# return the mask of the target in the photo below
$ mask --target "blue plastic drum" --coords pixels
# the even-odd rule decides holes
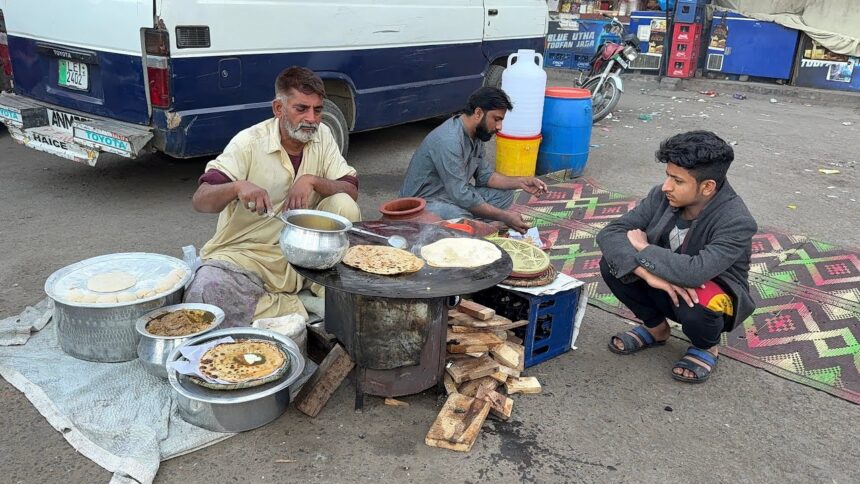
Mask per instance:
[[[592,106],[591,93],[587,89],[564,87],[549,87],[546,91],[541,132],[543,139],[539,150],[535,174],[539,175],[569,169],[569,175],[573,177],[582,175],[588,159],[592,125]]]

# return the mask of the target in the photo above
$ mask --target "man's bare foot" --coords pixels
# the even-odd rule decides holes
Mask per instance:
[[[697,377],[693,371],[686,369],[675,367],[673,369],[673,373],[688,379],[695,379]],[[697,357],[689,355],[685,355],[685,358],[705,368],[709,372],[713,369],[711,365]],[[719,353],[718,347],[715,346],[705,350],[714,355],[714,357],[718,357]]]

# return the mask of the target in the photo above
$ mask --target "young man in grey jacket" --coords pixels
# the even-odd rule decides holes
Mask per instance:
[[[689,383],[703,383],[716,366],[721,333],[729,331],[749,316],[756,307],[749,294],[748,275],[751,253],[751,240],[758,227],[743,201],[726,180],[726,175],[734,156],[733,149],[713,132],[693,131],[673,136],[662,143],[656,154],[658,162],[666,164],[666,179],[662,185],[654,187],[638,206],[603,229],[596,238],[604,256],[600,264],[602,276],[615,296],[644,323],[630,331],[618,333],[609,341],[609,349],[618,354],[629,354],[648,348],[665,344],[671,334],[667,319],[676,321],[693,344],[673,367],[672,378]]]

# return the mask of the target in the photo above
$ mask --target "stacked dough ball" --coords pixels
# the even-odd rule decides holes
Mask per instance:
[[[184,269],[174,269],[155,284],[154,289],[142,288],[135,291],[129,290],[137,284],[137,280],[135,276],[129,273],[121,272],[115,272],[99,274],[90,277],[87,282],[87,290],[83,290],[76,287],[69,288],[66,299],[70,302],[81,303],[128,303],[169,292],[177,286],[185,277],[187,273]]]

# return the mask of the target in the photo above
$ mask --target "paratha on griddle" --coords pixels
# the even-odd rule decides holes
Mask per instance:
[[[357,245],[349,248],[343,260],[344,264],[366,272],[383,275],[397,275],[395,274],[418,272],[424,265],[424,261],[407,251],[388,246],[368,245]]]

